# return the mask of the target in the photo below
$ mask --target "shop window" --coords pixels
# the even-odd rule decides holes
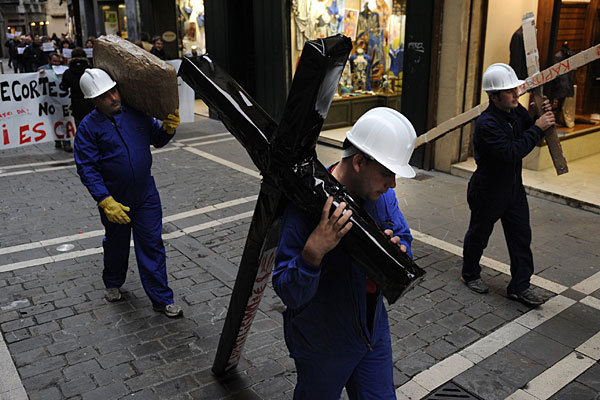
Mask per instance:
[[[127,37],[127,30],[126,9],[124,3],[114,2],[98,2],[101,11],[103,27],[105,34],[114,34],[126,39]]]
[[[578,70],[562,76],[544,86],[544,91],[553,101],[557,117],[559,135],[565,136],[600,130],[600,97],[597,93],[600,86],[600,80],[597,62],[578,69]],[[597,2],[583,1],[562,1],[559,15],[555,41],[549,44],[550,59],[554,63],[565,59],[598,43],[600,28],[600,7]],[[540,11],[551,15],[552,10],[549,5],[539,3]]]
[[[206,52],[204,21],[204,5],[203,0],[178,0],[177,5],[178,35],[184,55],[193,55],[202,54]]]
[[[334,101],[348,98],[380,95],[389,96],[397,96],[401,94],[402,82],[405,25],[406,21],[406,0],[292,0],[292,64],[295,68],[305,41],[340,34],[347,36],[352,40],[353,48],[339,83]]]

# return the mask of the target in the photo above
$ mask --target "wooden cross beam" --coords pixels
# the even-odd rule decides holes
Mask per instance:
[[[328,196],[334,196],[334,206],[344,201],[352,212],[353,226],[340,243],[357,264],[381,289],[390,304],[394,302],[425,273],[416,264],[384,235],[382,230],[317,159],[315,148],[320,131],[334,95],[345,63],[352,46],[349,38],[339,35],[305,43],[280,124],[276,124],[268,114],[224,71],[207,56],[184,58],[178,73],[213,110],[217,111],[224,124],[246,149],[263,176],[258,198],[212,370],[218,376],[236,366],[262,295],[273,267],[275,249],[279,235],[278,220],[289,200],[317,223]]]
[[[523,84],[518,87],[520,96],[526,92],[549,82],[564,74],[571,72],[600,58],[600,43],[576,54],[571,57],[527,78]],[[485,102],[440,124],[423,134],[417,137],[415,148],[420,146],[426,143],[430,143],[450,132],[470,122],[481,114],[488,107],[488,102]]]
[[[524,15],[522,20],[524,45],[526,56],[527,71],[529,76],[534,76],[539,73],[539,55],[536,40],[535,20],[533,12],[529,12]],[[568,172],[568,166],[563,154],[562,149],[555,126],[552,126],[544,132],[545,138],[557,175],[560,175]],[[537,115],[541,116],[544,112],[543,107],[543,100],[544,102],[542,87],[538,86],[530,91],[533,98]]]

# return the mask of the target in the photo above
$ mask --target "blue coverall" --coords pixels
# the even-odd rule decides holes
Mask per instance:
[[[112,195],[115,200],[131,209],[128,213],[132,223],[126,224],[118,224],[110,222],[101,208],[99,208],[100,217],[105,228],[103,281],[107,288],[118,288],[124,284],[127,272],[131,233],[133,229],[134,247],[142,284],[153,305],[159,308],[173,303],[173,293],[168,285],[165,250],[161,236],[162,228],[162,212],[160,199],[151,172],[152,158],[149,145],[159,148],[167,144],[174,135],[170,135],[164,131],[156,120],[123,104],[120,112],[114,115],[114,120],[95,109],[84,118],[78,128],[74,143],[74,152],[77,170],[81,180],[97,203]]]
[[[273,278],[274,289],[288,308],[284,313],[284,334],[286,343],[297,369],[297,383],[293,399],[338,399],[345,385],[350,399],[395,399],[391,340],[387,314],[379,288],[375,294],[372,330],[368,330],[367,313],[367,277],[340,245],[325,255],[320,265],[311,265],[302,259],[301,252],[309,236],[316,226],[305,214],[293,205],[289,205],[284,214],[281,234],[276,257]],[[412,235],[398,206],[394,190],[390,189],[376,201],[365,201],[364,208],[382,228],[393,230],[407,248],[407,254],[412,257],[411,249]]]
[[[511,280],[507,289],[509,294],[516,294],[530,287],[530,278],[534,270],[532,253],[530,248],[531,234],[528,203],[522,181],[522,159],[532,150],[544,133],[536,125],[526,109],[521,105],[507,113],[499,109],[490,102],[488,107],[477,120],[474,136],[474,149],[477,168],[470,180],[467,193],[467,199],[471,211],[470,224],[464,240],[462,277],[468,282],[480,277],[481,268],[479,262],[491,234],[496,221],[501,220],[510,258]]]

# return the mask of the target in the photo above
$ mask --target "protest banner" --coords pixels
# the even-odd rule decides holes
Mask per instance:
[[[71,102],[68,91],[63,91],[59,87],[61,77],[51,70],[46,70],[44,74],[38,73],[8,74],[0,75],[0,150],[20,147],[28,145],[72,138],[75,134],[75,127],[74,120],[71,114]]]

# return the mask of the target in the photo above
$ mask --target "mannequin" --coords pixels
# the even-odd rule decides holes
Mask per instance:
[[[355,90],[369,91],[371,90],[370,79],[371,58],[365,54],[363,48],[358,48],[355,55],[351,56],[350,59],[352,64],[353,78],[353,85]]]

